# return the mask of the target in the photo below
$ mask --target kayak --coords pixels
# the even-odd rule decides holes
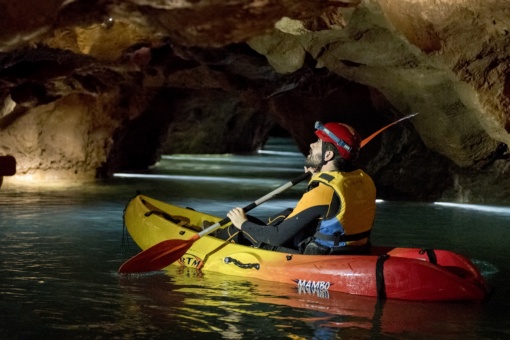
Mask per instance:
[[[292,284],[301,292],[326,295],[330,292],[337,292],[382,298],[421,301],[465,301],[480,302],[487,299],[490,291],[486,281],[476,266],[465,256],[446,250],[373,246],[370,255],[307,255],[274,251],[238,244],[209,235],[205,235],[196,240],[183,256],[171,265],[183,266],[206,272],[216,272],[224,274]],[[201,231],[203,225],[219,222],[222,218],[160,201],[143,195],[138,195],[128,202],[124,214],[124,223],[129,233],[137,245],[143,250],[170,239],[187,240]]]

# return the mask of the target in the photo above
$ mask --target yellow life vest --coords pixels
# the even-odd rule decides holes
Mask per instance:
[[[376,188],[370,176],[362,170],[359,169],[351,172],[344,172],[334,171],[322,172],[314,175],[310,181],[310,185],[321,183],[330,186],[340,198],[341,206],[336,216],[330,219],[321,221],[314,236],[316,243],[328,247],[352,245],[363,245],[367,243],[375,216],[376,208]]]

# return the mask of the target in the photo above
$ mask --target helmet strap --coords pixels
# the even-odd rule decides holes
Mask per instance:
[[[321,159],[321,163],[319,165],[319,170],[318,168],[319,172],[322,168],[327,162],[325,159],[325,155],[327,151],[325,147],[325,143],[326,142],[322,141],[322,147],[321,154],[322,152]]]

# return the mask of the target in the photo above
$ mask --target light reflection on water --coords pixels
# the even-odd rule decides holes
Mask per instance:
[[[163,160],[159,165],[143,174],[163,174],[171,177],[114,178],[110,180],[80,187],[60,188],[1,188],[0,196],[0,338],[162,338],[175,337],[203,339],[274,338],[278,337],[327,339],[331,338],[474,339],[509,338],[510,283],[507,244],[510,238],[509,215],[504,211],[470,210],[435,204],[396,202],[380,202],[373,234],[374,244],[450,249],[466,255],[476,263],[496,287],[493,298],[487,304],[424,303],[393,301],[378,303],[376,299],[338,294],[299,293],[294,286],[246,279],[173,267],[166,272],[138,275],[118,276],[117,270],[121,263],[139,251],[132,241],[122,250],[122,214],[125,204],[138,190],[155,198],[220,216],[234,206],[244,206],[298,175],[304,159],[284,143],[282,150],[291,154],[270,154],[220,157],[206,156],[181,160],[176,157]],[[302,183],[252,211],[255,216],[264,217],[293,205],[307,185]],[[207,166],[193,167],[194,162],[214,164],[214,171],[207,172]],[[282,172],[264,172],[267,165],[282,167]],[[195,176],[213,176],[214,181],[199,181]]]
[[[457,208],[469,210],[481,211],[485,212],[492,213],[503,216],[510,216],[510,208],[508,207],[494,206],[490,206],[471,204],[463,204],[447,202],[436,202],[433,204],[436,204],[442,206]]]

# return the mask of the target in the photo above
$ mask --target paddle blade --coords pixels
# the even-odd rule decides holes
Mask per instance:
[[[402,121],[413,117],[417,115],[419,113],[417,112],[416,112],[399,119],[383,127],[369,136],[363,140],[362,139],[360,147],[362,148],[375,137],[382,132],[388,128]]]
[[[157,271],[162,269],[176,261],[179,260],[199,237],[198,234],[187,240],[173,239],[163,241],[139,253],[123,263],[119,269],[119,273],[135,273]]]

